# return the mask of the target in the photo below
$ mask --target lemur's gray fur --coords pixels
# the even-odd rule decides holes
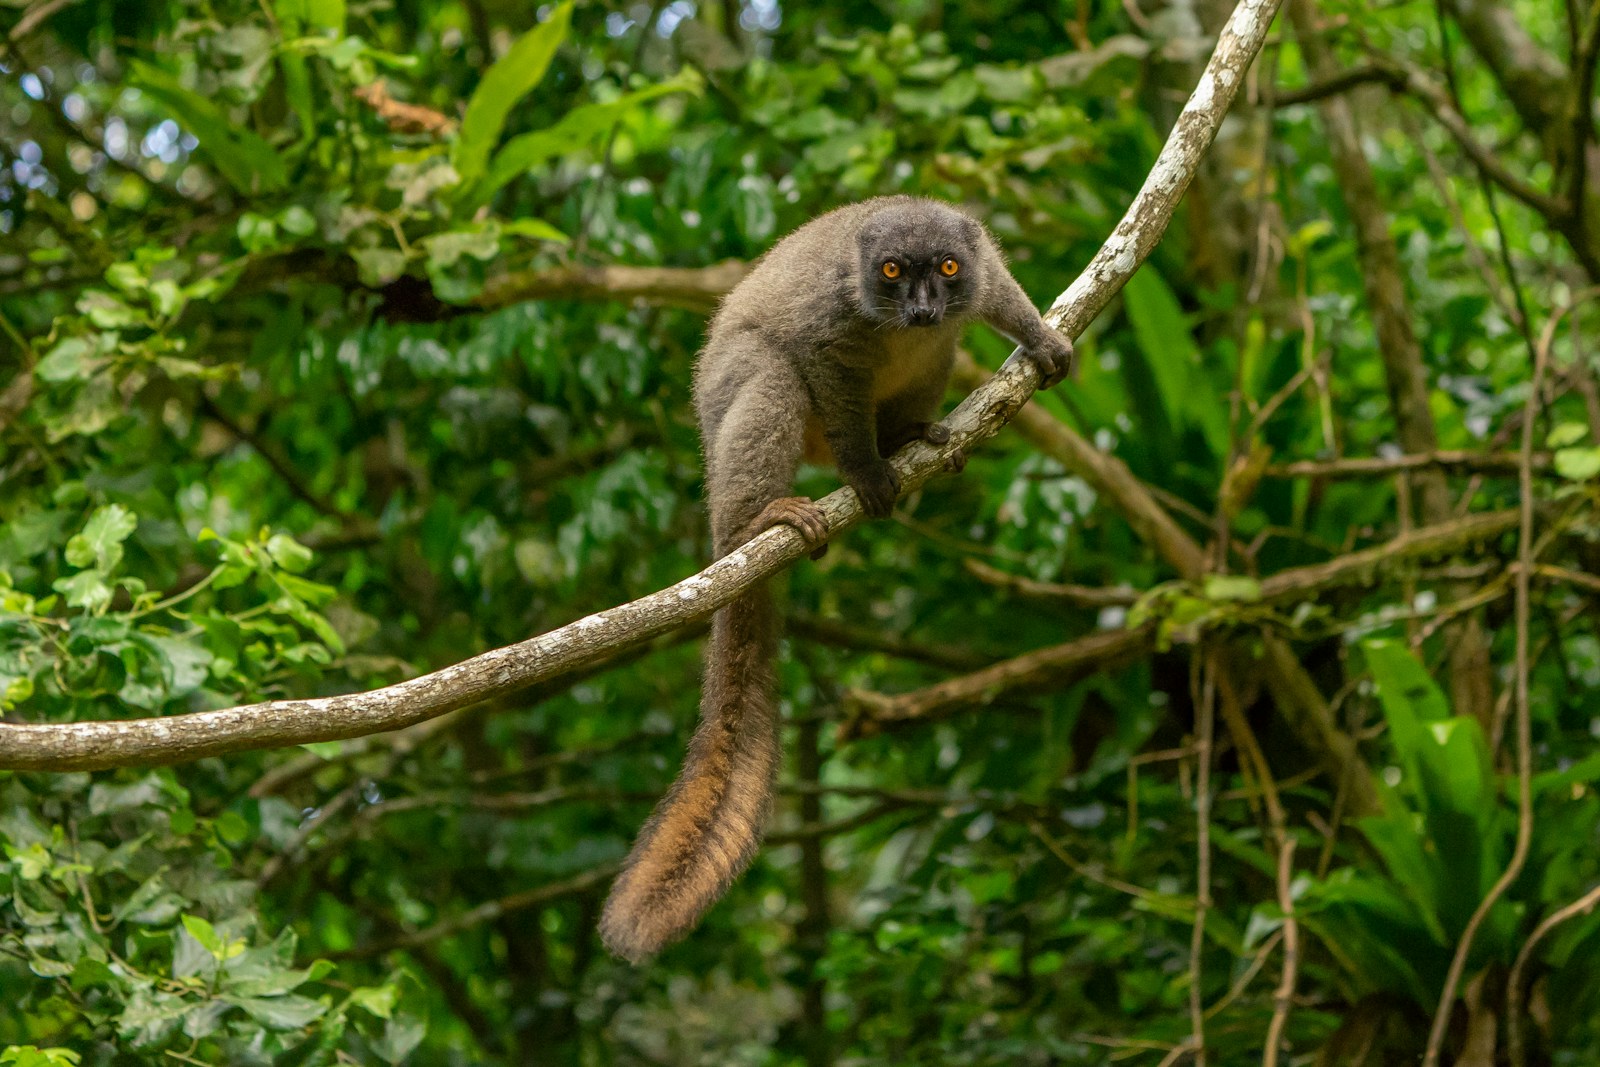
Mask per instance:
[[[828,532],[824,514],[809,498],[789,496],[800,461],[832,462],[872,517],[888,517],[901,486],[886,457],[914,438],[945,444],[950,432],[932,420],[942,399],[963,325],[978,318],[1015,342],[1037,364],[1044,388],[1058,383],[1071,370],[1072,344],[1048,326],[1010,273],[995,242],[979,222],[941,202],[901,196],[869,200],[825,213],[779,241],[723,302],[694,371],[694,395],[703,443],[714,550],[718,559],[773,524],[789,523],[821,551]],[[751,860],[764,829],[779,761],[778,724],[773,692],[778,623],[770,591],[761,586],[716,612],[707,656],[701,718],[681,774],[642,831],[606,904],[600,931],[610,950],[637,963],[688,932]]]

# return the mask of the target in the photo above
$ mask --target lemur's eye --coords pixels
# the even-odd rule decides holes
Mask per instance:
[[[881,267],[882,274],[886,279],[893,280],[898,279],[902,272],[900,265],[891,259],[883,263]]]
[[[946,277],[953,277],[957,275],[960,269],[960,263],[953,257],[946,257],[942,262],[940,266],[941,273]]]

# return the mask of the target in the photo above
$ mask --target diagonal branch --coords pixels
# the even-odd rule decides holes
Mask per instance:
[[[241,750],[348,738],[403,727],[560,674],[704,616],[810,552],[797,531],[777,526],[697,574],[662,591],[406,682],[361,694],[271,702],[162,718],[56,724],[0,724],[0,769],[87,770],[138,764],[172,763]],[[1113,233],[1082,274],[1052,306],[1046,321],[1074,337],[1108,304],[1159,241],[1267,33],[1280,0],[1241,0],[1220,36],[1215,51],[1144,184]],[[944,469],[946,456],[994,435],[1021,409],[1039,382],[1032,361],[1013,357],[949,416],[950,442],[937,448],[919,441],[898,452],[893,462],[908,493]],[[841,489],[820,500],[833,533],[843,532],[862,520],[854,490]]]

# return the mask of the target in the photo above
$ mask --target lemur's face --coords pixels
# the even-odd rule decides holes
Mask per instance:
[[[962,217],[918,212],[898,212],[872,220],[859,237],[862,308],[867,317],[884,325],[905,328],[936,326],[971,302],[977,266],[976,244],[967,230],[977,225]]]

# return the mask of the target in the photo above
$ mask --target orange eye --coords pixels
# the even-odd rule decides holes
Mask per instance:
[[[960,265],[956,259],[952,257],[946,257],[942,262],[940,266],[941,273],[946,277],[953,277],[957,275],[960,269]]]
[[[886,279],[893,280],[898,279],[902,272],[901,268],[899,264],[891,260],[883,263],[881,269],[883,275]]]

